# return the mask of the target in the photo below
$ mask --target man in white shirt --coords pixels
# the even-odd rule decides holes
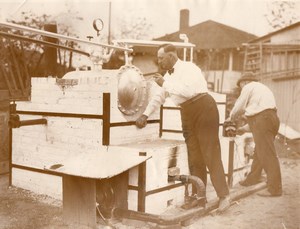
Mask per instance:
[[[255,146],[255,158],[254,158],[250,173],[243,184],[255,184],[260,178],[261,168],[263,168],[267,175],[267,183],[268,189],[258,193],[258,195],[265,196],[282,196],[282,187],[280,167],[274,144],[274,139],[278,132],[280,122],[276,110],[276,104],[274,96],[271,90],[263,84],[255,81],[258,81],[254,74],[249,72],[244,74],[237,83],[242,89],[241,93],[234,106],[230,114],[231,121],[235,121],[239,115],[245,115],[247,118],[247,122],[253,135]]]
[[[220,200],[219,203],[219,212],[225,211],[230,205],[229,190],[227,186],[223,165],[221,159],[221,154],[219,138],[219,115],[215,100],[208,94],[207,83],[200,69],[194,63],[181,61],[177,55],[176,48],[172,45],[168,44],[160,47],[157,54],[159,67],[163,70],[168,70],[163,78],[159,73],[155,78],[155,82],[162,88],[160,92],[153,96],[142,116],[137,119],[136,124],[140,129],[146,126],[149,115],[161,106],[164,102],[166,97],[169,96],[175,104],[181,106],[181,115],[183,134],[188,150],[188,158],[191,175],[199,177],[206,186],[207,180],[207,172],[206,168],[208,168],[212,183]]]

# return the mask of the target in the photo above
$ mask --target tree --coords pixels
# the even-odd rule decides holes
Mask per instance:
[[[58,23],[59,25],[57,28],[57,33],[69,36],[76,37],[76,34],[72,24],[67,22],[78,20],[82,20],[84,19],[75,15],[77,14],[71,11],[73,10],[69,10],[64,14],[59,14],[55,16],[51,16],[46,14],[38,15],[30,11],[26,12],[22,12],[18,20],[10,20],[9,22],[38,29],[40,30],[44,30],[44,25],[52,23]],[[30,53],[30,57],[26,58],[29,62],[28,64],[31,75],[45,75],[40,72],[35,72],[34,69],[38,69],[38,65],[41,63],[44,51],[43,47],[39,44],[31,42],[23,42],[17,41],[13,44],[20,49],[24,50],[28,53]],[[73,56],[71,52],[66,50],[58,50],[58,62],[63,68],[59,74],[60,75],[64,74],[65,71],[72,68],[72,62]],[[23,31],[14,31],[14,33],[20,35],[39,40],[41,40],[41,35],[34,34]],[[58,44],[75,48],[79,49],[81,47],[78,43],[61,40],[58,40]],[[22,45],[22,47],[19,46]]]
[[[148,20],[145,16],[141,15],[137,15],[133,10],[128,10],[130,11],[126,13],[127,17],[117,18],[118,24],[117,22],[118,27],[114,29],[113,38],[116,39],[150,39],[151,37],[152,31],[151,33],[152,28],[152,24],[148,22]]]
[[[299,19],[299,10],[298,6],[299,2],[293,1],[275,1],[267,3],[267,6],[269,11],[268,13],[264,15],[270,26],[275,29],[280,29],[288,26],[298,21]]]

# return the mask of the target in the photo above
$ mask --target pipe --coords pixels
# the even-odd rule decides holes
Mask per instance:
[[[180,181],[183,183],[192,183],[196,189],[196,193],[197,191],[195,198],[196,203],[193,203],[197,205],[200,204],[200,201],[204,201],[204,205],[206,201],[206,189],[205,185],[201,179],[199,177],[191,175],[178,175],[174,176],[174,178],[175,181]],[[191,207],[193,207],[192,205]]]
[[[118,50],[126,51],[128,52],[132,52],[133,50],[129,48],[120,47],[120,46],[111,45],[100,43],[93,42],[84,40],[78,38],[54,33],[41,30],[25,26],[12,23],[9,23],[0,21],[0,26],[2,26],[8,28],[15,29],[23,31],[31,32],[36,34],[45,36],[59,39],[63,39],[76,42],[80,42],[86,44],[92,45],[100,47],[112,48]]]
[[[72,48],[65,46],[48,42],[46,41],[39,40],[31,38],[29,38],[22,36],[10,33],[0,32],[0,36],[6,37],[14,39],[27,41],[43,45],[51,47],[58,48],[66,50],[73,52],[75,52],[89,57],[90,55],[90,54],[81,50]]]
[[[173,225],[180,224],[184,221],[186,221],[196,216],[199,217],[204,215],[218,207],[219,199],[217,198],[207,204],[205,208],[200,206],[172,215],[158,215],[147,213],[130,210],[125,209],[117,208],[111,210],[113,216],[120,218],[125,218],[150,222],[155,223],[161,225]],[[266,183],[259,183],[259,184],[247,187],[235,192],[230,194],[231,200],[236,201],[244,197],[260,190],[266,188]]]
[[[11,128],[18,128],[23,126],[40,125],[47,125],[47,119],[43,118],[41,119],[25,120],[21,121],[19,115],[11,114],[10,117],[9,124]]]
[[[39,125],[47,125],[47,119],[43,119],[42,117],[42,119],[26,120],[20,121],[19,123],[19,127],[24,126]]]

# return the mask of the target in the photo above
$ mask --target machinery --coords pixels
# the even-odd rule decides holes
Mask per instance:
[[[153,222],[165,228],[178,228],[196,214],[205,211],[206,196],[204,184],[199,178],[189,175],[186,147],[182,137],[180,114],[180,108],[175,106],[169,101],[157,112],[150,117],[146,128],[138,129],[135,125],[135,121],[143,112],[150,98],[159,88],[153,81],[151,77],[158,69],[155,63],[155,57],[158,46],[165,43],[173,43],[180,51],[181,57],[186,61],[193,61],[193,44],[186,42],[120,40],[114,41],[114,45],[101,44],[8,23],[1,22],[0,25],[9,28],[31,32],[46,36],[80,42],[99,48],[111,49],[91,70],[81,71],[70,71],[61,78],[31,78],[31,90],[30,101],[18,101],[11,114],[12,133],[11,138],[11,168],[12,184],[35,192],[52,196],[63,200],[64,219],[69,225],[96,228],[97,214],[102,218],[106,225],[110,225],[108,219],[116,217],[137,219]],[[120,52],[124,55],[121,58],[122,65],[115,69],[105,69],[114,56]],[[225,96],[212,93],[219,105],[220,115],[224,120],[225,108]],[[223,138],[223,151],[230,151],[229,139]],[[180,207],[180,211],[175,214],[168,214],[168,210]],[[240,144],[239,148],[231,148],[232,153],[242,151],[244,146]],[[191,196],[191,184],[197,188],[197,195]],[[232,182],[233,170],[233,160],[227,164],[232,167],[229,176]]]

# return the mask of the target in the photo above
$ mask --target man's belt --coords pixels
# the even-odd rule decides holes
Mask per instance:
[[[183,108],[189,105],[203,97],[209,93],[200,93],[198,94],[190,99],[189,99],[186,101],[180,104],[181,107]]]
[[[270,112],[277,112],[277,108],[269,108],[267,109],[266,109],[256,114],[249,116],[245,116],[248,118],[252,118],[265,113]]]

